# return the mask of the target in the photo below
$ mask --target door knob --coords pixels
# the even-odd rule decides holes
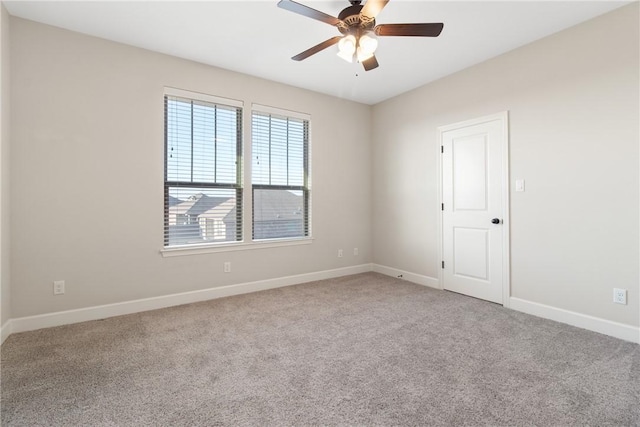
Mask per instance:
[[[495,224],[499,224],[501,222],[499,218],[493,218],[491,221],[491,223]]]

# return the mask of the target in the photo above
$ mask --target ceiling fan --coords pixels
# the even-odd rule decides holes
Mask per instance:
[[[363,64],[365,70],[367,71],[377,68],[379,64],[374,54],[377,47],[377,40],[374,36],[401,36],[438,37],[443,28],[443,23],[386,24],[376,25],[375,18],[390,0],[367,0],[362,7],[362,0],[349,0],[351,5],[341,11],[337,18],[291,0],[279,0],[278,7],[324,22],[337,28],[342,35],[333,37],[292,57],[293,60],[301,61],[331,46],[338,44],[339,50],[338,56],[349,62],[353,62],[354,58]]]

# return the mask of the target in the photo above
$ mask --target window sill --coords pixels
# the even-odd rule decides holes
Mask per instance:
[[[194,255],[223,252],[238,251],[273,248],[311,244],[314,238],[299,238],[301,239],[273,240],[255,241],[250,243],[244,242],[191,246],[167,248],[159,250],[163,257],[168,257]]]

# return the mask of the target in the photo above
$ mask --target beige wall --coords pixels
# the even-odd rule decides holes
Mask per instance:
[[[511,220],[511,295],[526,300],[630,325],[639,324],[639,102],[639,61],[638,2],[622,8],[375,106],[373,110],[373,219],[374,263],[436,278],[438,274],[438,184],[439,152],[436,127],[507,110],[510,116]],[[628,288],[628,306],[612,304],[613,287]],[[526,192],[513,193],[513,180],[526,179]]]
[[[371,262],[370,107],[271,82],[19,19],[12,18],[12,181],[12,314],[13,318],[325,270],[362,264]],[[312,114],[312,201],[313,243],[309,245],[164,258],[160,254],[163,242],[163,86],[170,86],[244,101],[247,113],[252,102]],[[52,295],[52,281],[66,279],[66,295]],[[224,261],[232,261],[232,274],[222,274]],[[345,250],[344,258],[336,258],[339,247]],[[353,256],[353,247],[359,247],[360,256]]]
[[[4,326],[11,317],[10,263],[10,202],[9,198],[10,192],[10,62],[10,18],[4,6],[0,3],[0,56],[1,60],[0,73],[0,300],[0,325]]]
[[[11,17],[12,124],[11,129],[11,314],[13,318],[344,267],[371,262],[434,278],[438,276],[438,126],[507,110],[510,114],[510,179],[526,179],[526,193],[511,193],[511,293],[514,297],[630,325],[639,325],[639,208],[638,3],[628,6],[385,102],[371,107]],[[243,100],[247,111],[253,102],[312,114],[313,232],[315,239],[311,245],[166,258],[162,258],[162,90],[164,85]],[[8,198],[2,190],[2,322],[9,318],[6,283]],[[629,289],[628,306],[611,304],[613,286]],[[2,154],[6,153],[6,87],[3,67]],[[52,280],[66,279],[66,295],[52,296]],[[2,58],[6,66],[7,20],[3,11]],[[3,189],[7,186],[8,159],[2,156]],[[223,261],[232,261],[233,273],[221,274]],[[336,258],[337,248],[345,249],[345,258]],[[358,257],[351,256],[353,246],[361,249]]]

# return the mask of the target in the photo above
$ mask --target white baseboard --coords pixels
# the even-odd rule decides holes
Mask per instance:
[[[5,322],[5,324],[1,326],[0,331],[0,346],[12,332],[12,323],[13,323],[12,319],[10,319]]]
[[[431,277],[417,274],[393,268],[377,264],[372,264],[372,271],[386,275],[392,277],[400,278],[414,283],[429,287],[438,289],[442,289],[438,279]]]
[[[640,328],[595,317],[562,309],[521,299],[512,297],[510,299],[510,308],[514,310],[578,327],[618,338],[624,340],[640,344]]]
[[[299,284],[371,271],[371,264],[362,264],[362,265],[271,279],[194,291],[136,300],[52,313],[11,319],[8,333],[16,333],[51,327],[88,321],[158,309],[247,293]],[[5,334],[3,326],[2,336],[4,340]]]
[[[432,288],[441,289],[438,279],[377,264],[364,264],[355,266],[245,283],[163,296],[39,315],[10,319],[0,328],[0,345],[10,334],[44,328],[101,319],[219,298],[265,290],[372,271],[392,277],[403,275],[401,279]],[[640,344],[640,328],[529,301],[511,297],[509,301],[511,309],[593,331]]]

